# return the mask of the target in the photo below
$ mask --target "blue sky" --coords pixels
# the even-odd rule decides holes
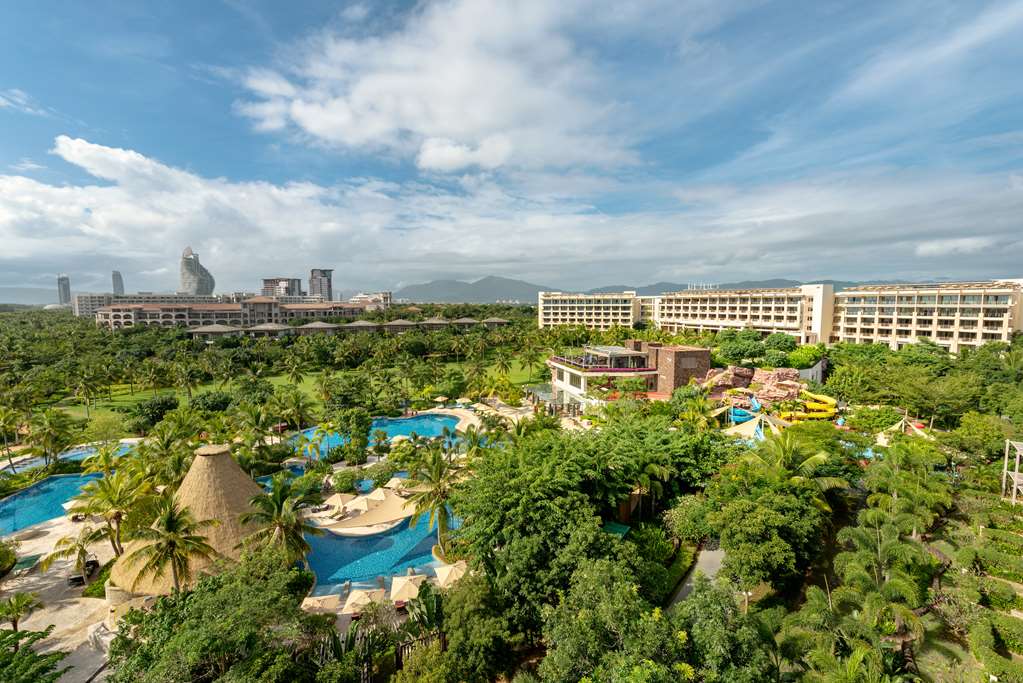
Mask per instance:
[[[341,290],[394,286],[440,277],[510,276],[567,288],[607,284],[779,277],[921,279],[1019,276],[1023,244],[1023,2],[741,2],[467,1],[407,3],[210,1],[202,2],[13,3],[0,28],[0,285],[51,286],[55,273],[66,270],[77,290],[104,290],[114,267],[124,273],[128,289],[174,290],[177,256],[190,243],[224,290],[254,289],[263,275],[307,276],[310,267],[334,267]]]

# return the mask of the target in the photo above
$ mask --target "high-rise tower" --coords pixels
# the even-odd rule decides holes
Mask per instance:
[[[193,295],[212,295],[215,285],[215,280],[211,273],[200,264],[198,256],[189,246],[183,251],[180,267],[180,292]]]
[[[332,269],[319,269],[315,268],[311,270],[309,280],[309,296],[321,296],[328,301],[333,301],[332,282]]]
[[[117,296],[124,295],[124,283],[122,275],[120,271],[114,270],[112,273],[112,293]]]
[[[71,298],[70,281],[68,275],[63,273],[58,275],[57,281],[58,299],[59,304],[71,304]]]

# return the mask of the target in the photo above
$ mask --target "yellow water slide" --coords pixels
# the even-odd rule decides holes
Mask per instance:
[[[815,394],[805,391],[800,394],[804,404],[804,410],[798,411],[787,411],[777,414],[781,419],[790,421],[813,420],[829,420],[835,417],[837,403],[836,399],[825,395]]]

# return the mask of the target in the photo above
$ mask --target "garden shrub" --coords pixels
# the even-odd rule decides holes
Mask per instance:
[[[1001,647],[1017,654],[1023,654],[1023,621],[1012,617],[992,613],[985,618],[979,619],[971,629],[967,638],[971,653],[980,662],[987,673],[996,677],[1003,683],[1023,683],[1023,664],[1001,656],[998,651]]]
[[[356,483],[361,477],[360,473],[356,470],[350,469],[345,469],[335,472],[332,476],[332,481],[335,491],[343,493],[352,493],[356,492]]]

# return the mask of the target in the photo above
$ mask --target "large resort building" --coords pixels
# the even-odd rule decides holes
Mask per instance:
[[[990,341],[1009,341],[1013,333],[1023,330],[1023,280],[1004,280],[999,281],[867,286],[842,291],[835,295],[835,320],[832,341],[888,344],[895,349],[907,344],[929,339],[954,353],[964,348],[974,348]]]
[[[811,284],[788,288],[750,289],[693,289],[644,298],[631,291],[609,294],[568,294],[561,292],[540,292],[538,299],[538,325],[543,328],[565,325],[578,325],[601,330],[616,326],[630,327],[641,321],[671,332],[754,329],[764,334],[784,332],[802,343],[860,342],[886,344],[893,348],[929,339],[955,353],[991,341],[1009,341],[1014,333],[1023,331],[1023,279],[989,281],[867,286],[835,292],[831,284]]]

